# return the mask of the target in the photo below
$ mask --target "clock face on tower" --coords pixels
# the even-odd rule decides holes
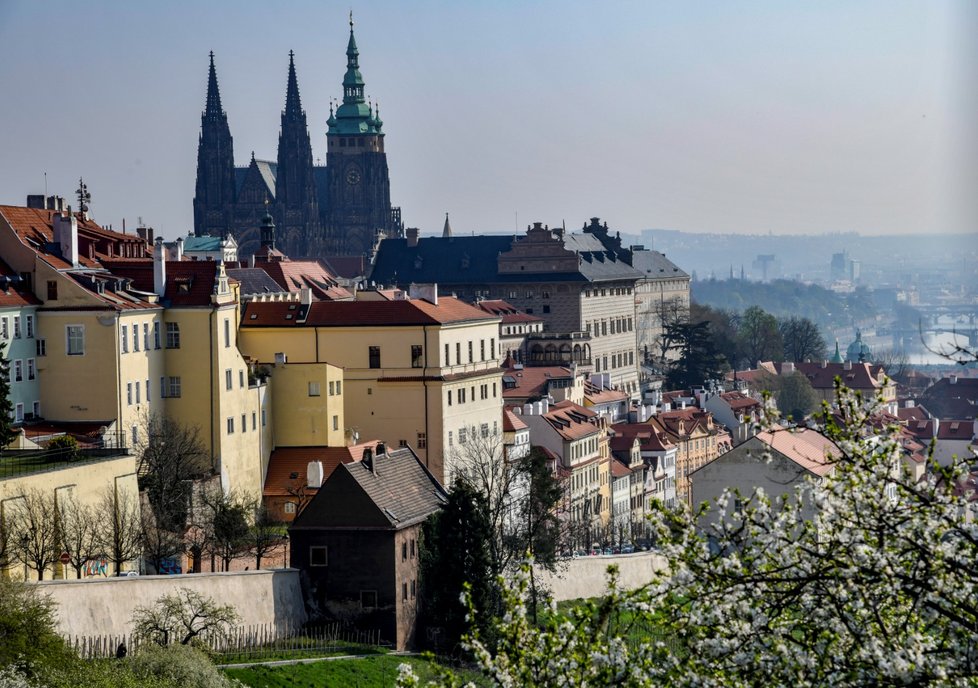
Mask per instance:
[[[359,183],[361,179],[360,171],[355,168],[350,168],[346,174],[346,182],[350,185],[355,185]]]

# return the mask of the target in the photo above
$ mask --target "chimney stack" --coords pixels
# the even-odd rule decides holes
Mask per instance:
[[[405,229],[405,233],[407,241],[407,247],[415,247],[418,245],[419,233],[419,229],[415,227],[410,227]]]
[[[162,237],[157,237],[155,241],[153,261],[154,291],[160,299],[164,296],[166,288],[166,251],[164,246]]]
[[[175,253],[174,260],[178,261],[182,261],[183,257],[184,245],[184,241],[182,237],[178,237],[175,242]]]
[[[324,477],[324,468],[321,461],[312,461],[307,464],[307,487],[315,489],[319,489],[322,485]]]
[[[59,244],[62,258],[74,267],[78,267],[79,263],[78,236],[77,218],[68,211],[68,215],[56,214],[52,216],[54,241]]]

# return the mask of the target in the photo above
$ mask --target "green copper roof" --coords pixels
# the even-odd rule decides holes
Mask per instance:
[[[328,121],[328,135],[349,135],[364,134],[383,135],[381,131],[382,123],[379,118],[375,118],[372,109],[366,102],[364,95],[365,83],[359,69],[358,59],[359,55],[354,34],[352,16],[350,22],[350,36],[347,49],[347,68],[343,81],[343,102],[330,117]]]
[[[840,364],[844,362],[840,352],[838,340],[836,340],[835,347],[835,352],[830,362],[835,363],[840,363]]]

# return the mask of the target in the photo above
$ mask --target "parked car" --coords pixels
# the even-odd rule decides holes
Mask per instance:
[[[621,554],[630,554],[635,552],[635,548],[633,544],[627,543],[621,547]]]

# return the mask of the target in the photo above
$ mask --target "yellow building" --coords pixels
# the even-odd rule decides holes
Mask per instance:
[[[249,373],[248,365],[238,348],[239,301],[236,286],[227,276],[223,264],[210,261],[165,261],[162,242],[157,240],[154,260],[130,261],[101,261],[112,273],[130,279],[137,289],[154,292],[164,307],[159,341],[164,355],[164,366],[159,376],[153,379],[154,395],[163,399],[166,416],[188,427],[195,427],[211,459],[211,470],[220,475],[223,489],[259,499],[272,444],[268,413],[269,396],[261,383]]]
[[[470,426],[495,430],[502,415],[501,371],[498,367],[498,319],[454,298],[437,296],[437,290],[429,290],[428,298],[347,302],[248,302],[241,325],[240,346],[245,356],[266,364],[285,359],[289,364],[328,362],[343,369],[342,391],[345,408],[345,436],[350,443],[362,439],[380,439],[392,446],[411,446],[439,481],[450,480],[455,467],[448,465],[455,443],[465,443]]]
[[[712,413],[691,406],[682,409],[665,411],[649,418],[647,423],[653,426],[676,446],[676,499],[681,503],[689,503],[690,493],[688,475],[719,456],[722,439],[730,437],[725,433],[721,433],[720,428],[714,423]]]

